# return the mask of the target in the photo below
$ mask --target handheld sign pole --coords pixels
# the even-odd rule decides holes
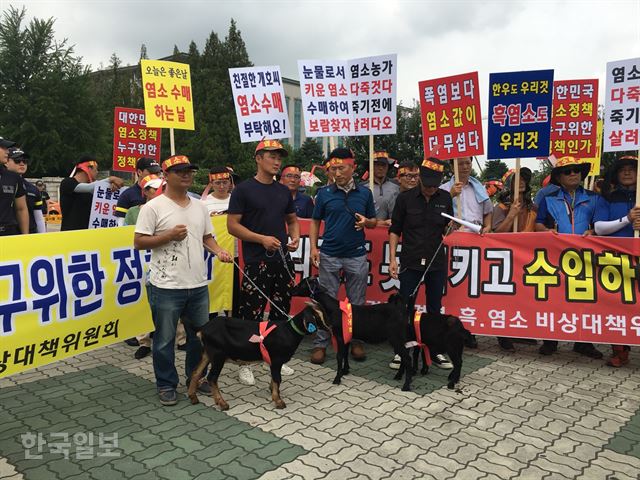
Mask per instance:
[[[369,186],[372,194],[374,190],[374,136],[369,134]]]
[[[521,165],[519,156],[516,160],[516,166],[514,180],[513,185],[512,183],[513,189],[513,194],[512,205],[519,200],[520,171]],[[518,224],[519,214],[514,218],[513,227],[513,231],[518,233]]]
[[[175,146],[174,133],[174,129],[172,128],[170,128],[170,152],[171,156],[174,156],[175,154]]]
[[[461,192],[457,195],[456,200],[457,214],[459,218],[463,218],[462,206],[461,197]],[[459,174],[458,158],[454,158],[453,165],[454,163],[454,185],[460,181]]]

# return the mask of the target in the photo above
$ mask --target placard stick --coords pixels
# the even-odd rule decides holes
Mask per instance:
[[[369,134],[369,184],[371,192],[375,191],[374,190],[374,136]]]
[[[170,150],[171,156],[175,155],[175,146],[174,133],[174,129],[172,128],[170,128]]]
[[[461,197],[461,191],[460,194],[456,197],[457,217],[462,219],[463,217]],[[459,174],[458,158],[454,158],[454,184],[458,183],[460,181]]]
[[[636,182],[636,200],[635,204],[636,206],[640,206],[640,168],[638,168]],[[639,239],[640,235],[640,231],[636,230],[634,230],[634,237]],[[640,161],[640,149],[637,153],[637,157]]]
[[[518,201],[519,197],[520,173],[521,164],[520,163],[520,158],[516,158],[516,166],[514,180],[513,185],[512,183],[513,189],[513,195],[512,204]],[[514,218],[513,229],[514,232],[518,232],[518,220],[519,215]]]

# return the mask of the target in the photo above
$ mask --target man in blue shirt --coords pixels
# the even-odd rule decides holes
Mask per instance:
[[[551,173],[551,183],[559,186],[557,193],[550,194],[543,198],[539,205],[536,221],[536,231],[545,231],[554,230],[560,234],[567,234],[588,235],[593,234],[593,228],[595,213],[599,203],[603,201],[601,197],[595,193],[584,189],[580,184],[588,174],[590,169],[590,164],[582,162],[578,159],[567,156],[559,159]],[[583,355],[597,359],[602,358],[603,354],[590,343],[574,343],[574,351]],[[558,342],[546,339],[538,352],[543,355],[550,355],[556,351]]]
[[[350,302],[357,305],[365,303],[368,272],[366,254],[364,228],[374,228],[377,224],[375,208],[371,191],[363,186],[356,185],[353,177],[355,162],[353,151],[345,148],[337,148],[332,151],[327,162],[335,183],[318,190],[309,236],[311,245],[311,262],[319,268],[319,281],[329,294],[337,298],[340,282],[340,272],[344,271],[347,295]],[[330,336],[328,332],[318,330],[311,358],[312,363],[319,364],[324,362]],[[364,360],[365,354],[362,344],[354,341],[351,348],[351,354],[355,360]],[[322,244],[318,249],[320,225],[324,219],[325,225]]]
[[[301,175],[301,168],[296,165],[288,165],[283,168],[280,177],[280,182],[288,188],[291,194],[295,207],[297,218],[311,218],[314,207],[313,199],[300,191]]]

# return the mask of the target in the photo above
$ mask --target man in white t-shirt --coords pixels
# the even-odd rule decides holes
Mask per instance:
[[[212,225],[206,206],[200,201],[189,197],[188,190],[193,182],[193,173],[198,167],[191,164],[186,156],[178,155],[165,160],[162,165],[166,181],[166,190],[163,194],[147,202],[140,212],[135,230],[134,245],[136,249],[152,249],[147,292],[155,329],[153,345],[153,366],[161,404],[172,405],[178,403],[176,390],[179,379],[175,365],[174,342],[178,320],[182,318],[187,334],[185,373],[188,381],[192,372],[201,360],[202,346],[194,331],[208,322],[209,304],[208,283],[204,258],[204,248],[215,254],[222,262],[231,262],[231,256],[218,245],[212,235]],[[199,386],[199,391],[210,394],[210,387],[206,381]]]
[[[223,166],[212,167],[209,173],[209,184],[206,191],[208,195],[202,195],[201,201],[206,205],[210,215],[226,214],[229,206],[230,196],[231,174],[227,168]]]

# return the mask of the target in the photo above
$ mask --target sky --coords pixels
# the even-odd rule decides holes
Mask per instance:
[[[555,69],[555,79],[600,78],[600,97],[603,95],[606,62],[640,56],[640,0],[533,0],[529,1],[389,0],[312,1],[298,0],[166,1],[104,0],[0,0],[1,8],[26,6],[28,17],[46,18],[55,17],[56,37],[67,38],[84,61],[95,69],[107,64],[114,51],[126,65],[137,63],[141,44],[146,44],[149,58],[160,58],[171,54],[175,45],[185,52],[192,40],[202,49],[212,30],[225,37],[231,18],[236,20],[254,65],[279,65],[284,76],[297,79],[297,59],[345,59],[392,53],[398,53],[398,100],[409,106],[418,95],[418,81],[473,71],[479,71],[482,108],[486,112],[489,73],[525,70]]]

